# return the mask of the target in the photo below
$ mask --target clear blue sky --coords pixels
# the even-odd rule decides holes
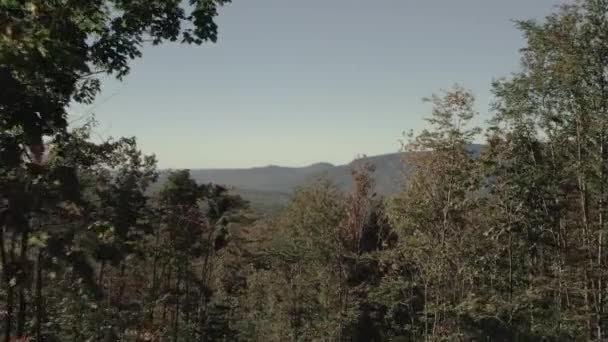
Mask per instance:
[[[403,130],[420,129],[430,108],[420,99],[457,82],[474,91],[477,96],[481,123],[488,119],[491,81],[517,70],[519,62],[518,50],[524,42],[510,19],[541,18],[553,11],[559,0],[236,0],[222,9],[219,17],[220,37],[218,44],[199,47],[173,44],[144,48],[144,57],[134,63],[132,71],[122,83],[110,80],[104,83],[103,92],[93,106],[71,108],[73,118],[94,113],[100,124],[95,131],[103,137],[136,136],[143,151],[157,154],[160,167],[191,168],[246,167],[273,164],[291,166],[301,166],[316,162],[346,163],[358,154],[373,155],[398,151]]]

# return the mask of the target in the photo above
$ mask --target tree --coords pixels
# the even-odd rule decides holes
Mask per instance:
[[[327,338],[334,338],[338,336],[341,306],[339,301],[337,285],[340,271],[336,266],[339,239],[338,228],[345,216],[343,196],[335,186],[327,182],[322,181],[309,187],[299,189],[285,212],[269,225],[269,238],[260,242],[255,253],[253,269],[247,280],[247,290],[241,300],[242,309],[248,312],[240,324],[243,328],[242,336],[247,340],[262,341],[304,341]]]
[[[114,148],[112,144],[93,145],[82,136],[68,130],[66,107],[71,101],[90,103],[100,90],[100,81],[97,76],[104,73],[122,79],[129,71],[129,61],[142,56],[141,47],[146,43],[159,44],[166,40],[197,44],[217,40],[217,27],[214,21],[218,7],[230,0],[208,0],[190,1],[188,7],[182,7],[179,1],[167,0],[143,1],[120,1],[40,0],[26,1],[8,0],[0,3],[0,180],[2,210],[0,214],[3,288],[8,302],[4,338],[7,342],[15,331],[18,338],[24,335],[27,313],[26,296],[27,280],[33,278],[29,260],[31,238],[54,235],[41,227],[33,227],[33,220],[49,207],[55,210],[69,202],[72,209],[82,206],[79,173],[101,161],[108,149]],[[46,240],[58,251],[70,251],[73,239],[81,234],[78,230],[84,227],[79,213],[78,219],[65,225],[70,233],[62,238]],[[124,221],[120,218],[112,222],[119,227],[118,233],[125,243],[134,219],[130,213],[119,213],[131,217]],[[94,272],[87,265],[85,254],[70,252],[70,262],[79,264],[86,273]],[[15,328],[13,322],[15,289],[17,290],[18,314]],[[47,163],[48,154],[58,152],[51,163]],[[139,206],[135,205],[125,210],[139,211]],[[57,145],[54,151],[48,151],[49,145]],[[75,141],[82,143],[82,147],[73,146]],[[72,215],[64,212],[65,219]]]
[[[39,0],[27,1],[7,0],[0,4],[0,103],[1,131],[12,132],[11,139],[19,144],[25,144],[38,153],[42,152],[42,137],[60,132],[67,127],[66,108],[71,100],[87,103],[92,101],[100,89],[100,80],[95,76],[105,73],[121,79],[129,72],[129,61],[142,56],[141,48],[144,43],[160,44],[164,41],[178,41],[199,44],[205,41],[217,41],[217,27],[213,20],[217,13],[217,7],[231,0],[192,0],[186,8],[182,7],[179,1],[168,0],[136,1],[107,0],[101,1],[61,0]]]
[[[4,225],[0,242],[3,281],[7,302],[7,315],[4,327],[4,339],[9,340],[13,332],[19,337],[23,337],[31,310],[29,305],[35,303],[36,309],[36,334],[40,339],[42,322],[45,318],[42,307],[44,283],[49,271],[56,273],[60,271],[80,279],[93,296],[99,294],[95,285],[92,269],[87,257],[86,249],[82,249],[81,239],[86,233],[86,206],[81,189],[81,181],[79,174],[88,169],[94,169],[104,162],[114,148],[114,143],[94,144],[88,142],[88,127],[58,136],[49,144],[49,155],[40,163],[30,162],[5,173],[0,180],[0,191],[4,204],[1,213]],[[35,279],[36,294],[30,292],[34,278]],[[17,292],[17,307],[12,306]]]
[[[242,211],[246,209],[247,203],[237,196],[231,194],[227,188],[211,184],[199,185],[191,178],[188,169],[170,173],[164,186],[158,194],[157,202],[160,224],[155,233],[154,243],[151,247],[154,251],[153,262],[152,299],[157,302],[160,296],[164,295],[162,314],[160,323],[165,325],[164,330],[167,338],[191,341],[214,341],[213,326],[224,313],[210,310],[210,303],[214,309],[221,311],[222,303],[216,301],[212,303],[212,296],[217,288],[213,282],[216,253],[226,247],[231,238],[230,225],[239,222],[242,218]],[[165,319],[168,313],[172,315],[169,321]],[[158,293],[159,288],[165,293]],[[170,303],[174,307],[169,310]]]
[[[154,156],[144,156],[137,148],[135,138],[119,139],[106,167],[84,178],[90,182],[83,184],[83,189],[88,190],[91,204],[91,214],[89,219],[94,222],[88,227],[90,231],[98,236],[98,243],[93,246],[95,261],[99,264],[96,276],[96,282],[104,290],[106,299],[100,309],[102,313],[100,320],[119,336],[123,336],[128,326],[134,326],[133,321],[141,320],[140,313],[147,304],[140,294],[128,293],[129,278],[141,281],[143,274],[137,279],[135,271],[131,269],[147,257],[146,238],[153,230],[154,214],[147,193],[149,185],[157,180],[156,163]],[[112,267],[117,267],[114,273]]]
[[[526,267],[528,274],[517,285],[535,295],[534,305],[525,314],[536,322],[528,328],[538,335],[571,338],[583,335],[587,341],[605,339],[606,254],[604,250],[606,226],[606,134],[608,107],[607,69],[608,65],[608,2],[604,0],[582,0],[562,7],[543,22],[518,21],[527,43],[522,51],[522,70],[510,79],[497,82],[494,89],[497,96],[495,127],[491,142],[496,153],[496,190],[503,206],[500,211],[508,231],[517,234],[517,243],[530,249],[518,251],[526,261],[520,267]]]
[[[460,312],[461,305],[466,300],[470,289],[475,283],[475,273],[468,257],[469,250],[473,245],[477,223],[474,215],[480,185],[476,157],[469,148],[480,129],[467,127],[470,121],[475,115],[473,94],[461,87],[457,85],[440,96],[436,95],[429,99],[433,106],[432,113],[428,121],[433,129],[423,131],[417,136],[410,135],[411,141],[405,146],[407,164],[411,169],[405,190],[394,201],[391,212],[395,228],[399,235],[400,262],[393,265],[393,274],[385,280],[390,286],[402,286],[397,292],[402,294],[398,301],[408,303],[403,309],[409,310],[410,331],[406,332],[410,337],[428,340],[458,339],[467,338],[466,312]],[[414,298],[402,298],[405,293],[420,295],[421,308]],[[392,281],[392,277],[408,279],[401,285]]]

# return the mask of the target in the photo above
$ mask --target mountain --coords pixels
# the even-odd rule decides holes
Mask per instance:
[[[408,169],[404,163],[404,153],[393,153],[384,155],[372,156],[363,158],[345,165],[337,166],[324,172],[323,175],[344,190],[350,190],[353,185],[351,171],[356,167],[355,163],[359,162],[364,162],[369,163],[375,166],[375,171],[373,175],[375,183],[375,189],[378,194],[385,195],[390,195],[394,194],[400,190],[405,179],[405,175]]]
[[[192,176],[198,183],[213,183],[227,185],[236,189],[248,191],[291,194],[295,188],[309,184],[322,177],[327,178],[343,189],[349,189],[352,184],[351,174],[355,161],[345,165],[335,166],[329,163],[319,163],[304,167],[284,167],[272,165],[268,166],[243,169],[194,169],[190,170]],[[400,171],[403,165],[401,153],[383,155],[363,158],[361,161],[372,163],[377,167],[374,175],[377,185],[377,192],[386,194],[393,193],[400,177]]]
[[[193,169],[190,171],[193,178],[200,183],[213,183],[227,185],[238,189],[271,192],[276,192],[291,193],[295,187],[303,185],[311,175],[319,174],[335,168],[332,164],[326,163],[319,163],[304,167],[284,167],[272,165],[264,167],[259,167],[244,169]]]
[[[297,187],[305,186],[321,178],[327,178],[342,189],[347,190],[352,186],[351,171],[353,167],[353,163],[337,166],[327,163],[318,163],[304,167],[289,167],[271,166],[243,169],[224,169],[217,170],[199,169],[191,170],[192,177],[199,183],[213,183],[227,185],[234,188],[235,192],[250,202],[254,209],[261,212],[272,213],[286,206],[291,198],[294,191]],[[377,186],[377,193],[388,195],[393,194],[398,187],[401,179],[400,173],[402,162],[402,154],[396,153],[365,158],[364,160],[377,166],[374,175]]]
[[[251,203],[253,208],[265,212],[270,212],[283,207],[288,203],[296,188],[309,184],[321,178],[327,178],[343,190],[349,190],[352,186],[351,171],[357,162],[369,162],[377,168],[373,174],[376,186],[376,192],[381,195],[389,196],[399,191],[406,177],[408,169],[404,162],[404,153],[393,153],[366,157],[345,165],[333,165],[329,163],[318,163],[303,167],[284,167],[273,165],[261,167],[238,169],[190,169],[191,175],[199,184],[212,183],[226,185]],[[470,149],[475,156],[479,155],[481,145],[471,145]],[[161,173],[160,179],[157,185],[162,184],[166,171]]]

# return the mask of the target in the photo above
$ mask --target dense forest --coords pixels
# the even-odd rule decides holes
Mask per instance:
[[[374,192],[374,166],[361,162],[352,171],[354,189],[346,191],[325,180],[298,190],[286,209],[271,218],[258,215],[245,201],[222,185],[195,183],[188,170],[174,171],[159,185],[155,157],[142,154],[133,137],[97,142],[91,137],[94,121],[78,127],[68,124],[67,108],[72,102],[91,103],[100,90],[101,77],[124,78],[133,59],[142,57],[142,46],[170,41],[196,45],[217,41],[215,18],[227,0],[191,0],[189,7],[176,0],[1,0],[0,5],[0,326],[1,341],[605,341],[608,337],[608,148],[608,0],[581,0],[567,3],[541,21],[520,20],[516,24],[525,38],[520,69],[493,84],[492,120],[482,129],[470,124],[477,114],[472,92],[456,85],[427,99],[431,108],[427,130],[406,135],[402,146],[408,170],[402,189],[388,199]],[[468,146],[482,142],[482,152],[473,155]]]

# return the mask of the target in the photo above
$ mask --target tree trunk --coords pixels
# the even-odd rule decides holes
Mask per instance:
[[[584,161],[582,142],[582,131],[580,119],[577,123],[576,130],[577,159],[579,170],[577,170],[577,176],[579,196],[581,214],[582,216],[583,231],[584,249],[586,250],[589,264],[585,263],[584,288],[584,301],[587,329],[587,339],[590,340],[592,333],[592,328],[591,308],[589,292],[591,290],[589,285],[590,281],[589,273],[593,266],[593,260],[590,247],[588,209],[588,202],[587,183],[584,170],[579,169]]]
[[[147,304],[151,307],[149,309],[148,318],[151,324],[155,323],[154,322],[154,302],[156,301],[158,292],[158,283],[159,279],[158,270],[158,266],[160,243],[160,232],[156,231],[156,237],[152,269],[152,281],[150,285],[149,292],[149,299],[150,303]]]
[[[11,288],[10,281],[11,276],[8,267],[8,257],[6,252],[5,239],[5,229],[3,224],[0,233],[0,256],[2,268],[2,275],[3,281],[6,286],[7,296],[7,305],[6,309],[7,313],[5,318],[6,324],[5,323],[4,340],[5,342],[9,342],[12,326],[11,328],[12,314],[12,292]]]
[[[5,281],[7,288],[7,300],[5,334],[4,338],[5,342],[10,342],[11,338],[12,330],[14,307],[14,293],[13,278],[15,275],[14,262],[15,258],[16,234],[12,234],[11,238],[10,247],[8,258],[5,252],[3,252],[4,257],[6,266],[4,267],[5,273]],[[4,248],[4,241],[2,241],[2,245]]]
[[[165,280],[165,294],[168,290],[170,293],[171,289],[171,284],[172,266],[170,262],[167,266],[167,273],[166,271],[167,276]],[[167,311],[168,307],[166,299],[165,301],[164,299],[163,303],[162,324],[166,324],[165,323],[167,316]]]
[[[117,303],[120,307],[124,294],[125,289],[126,287],[125,274],[127,266],[126,265],[126,261],[123,260],[120,265],[120,270],[119,274],[120,284],[118,291],[117,299]]]
[[[120,286],[118,290],[117,300],[116,301],[118,318],[121,319],[120,316],[122,312],[123,304],[123,300],[124,294],[126,287],[126,283],[125,276],[127,268],[126,261],[121,261],[119,277],[120,279]],[[120,337],[123,338],[125,333],[125,325],[121,323],[121,327],[118,332]]]
[[[21,279],[19,283],[19,308],[16,333],[19,338],[23,337],[25,332],[25,326],[27,315],[26,283],[26,279]],[[25,277],[27,266],[28,259],[27,258],[28,249],[29,227],[26,227],[21,237],[20,263],[23,273],[22,277],[26,278]]]
[[[174,337],[173,341],[178,342],[179,334],[179,328],[180,306],[180,296],[181,276],[181,272],[178,270],[176,285],[175,298],[175,302],[174,323]]]
[[[42,291],[42,265],[43,251],[41,250],[38,254],[36,269],[36,325],[35,330],[36,342],[42,342],[42,320],[43,314]]]
[[[602,129],[600,140],[600,159],[601,163],[600,168],[600,192],[599,196],[598,239],[597,255],[598,273],[597,287],[598,297],[596,331],[597,329],[597,337],[598,341],[601,341],[603,336],[602,323],[604,314],[603,279],[603,267],[602,269],[603,253],[602,249],[603,243],[604,215],[606,203],[605,192],[605,181],[607,156],[606,155],[604,131]]]
[[[104,289],[103,283],[105,272],[106,265],[106,261],[105,259],[101,261],[101,263],[100,268],[98,276],[98,283],[102,290]]]

